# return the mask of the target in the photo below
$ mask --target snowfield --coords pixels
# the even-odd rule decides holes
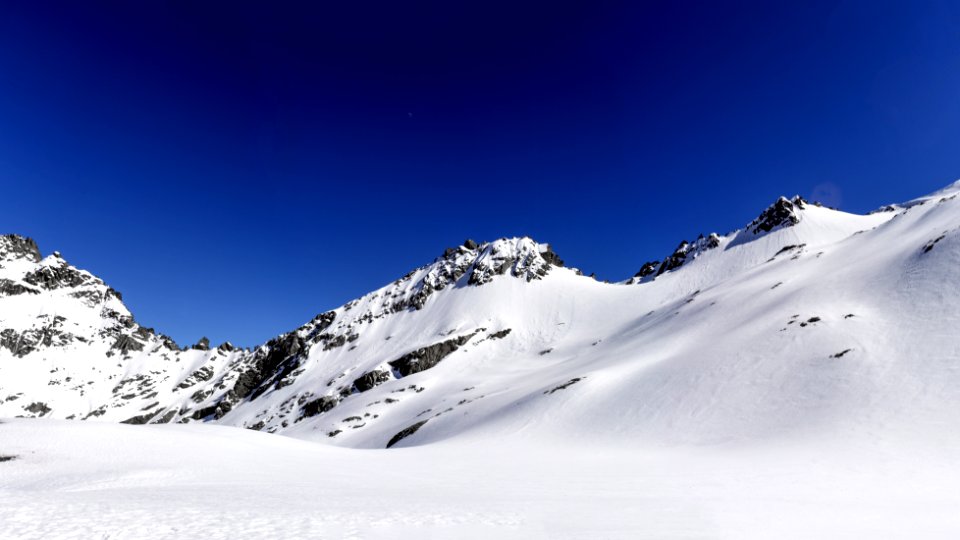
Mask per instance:
[[[549,245],[526,238],[464,243],[386,286],[328,312],[254,349],[200,343],[186,348],[136,321],[116,291],[89,272],[75,268],[57,253],[43,257],[32,240],[13,235],[0,237],[0,419],[0,468],[0,538],[224,538],[242,535],[288,538],[957,538],[960,534],[960,203],[960,181],[930,195],[864,215],[848,214],[794,198],[777,200],[741,230],[684,241],[665,258],[641,265],[636,277],[605,284],[566,266]]]
[[[859,443],[796,441],[786,444],[750,446],[664,447],[572,441],[462,443],[455,441],[395,450],[351,450],[235,428],[207,425],[129,426],[103,423],[21,419],[0,424],[1,450],[21,457],[0,464],[0,522],[3,538],[161,539],[302,538],[653,538],[799,538],[955,538],[960,528],[960,471],[956,444],[931,451],[935,444],[904,441]]]

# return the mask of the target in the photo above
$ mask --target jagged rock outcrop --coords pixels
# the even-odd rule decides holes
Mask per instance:
[[[33,239],[14,234],[7,234],[0,236],[0,264],[4,261],[10,261],[23,259],[32,262],[40,262],[42,256],[36,243]]]
[[[80,271],[70,266],[63,259],[58,259],[48,265],[44,265],[36,270],[25,275],[22,280],[27,283],[45,289],[51,290],[61,288],[74,288],[92,282],[94,278],[89,273]]]
[[[720,246],[722,238],[714,232],[709,235],[705,237],[701,234],[693,243],[683,240],[673,252],[662,261],[652,261],[644,264],[631,281],[637,283],[651,280],[663,274],[674,270],[693,260],[706,251],[714,249]]]
[[[391,379],[391,375],[389,371],[379,370],[371,370],[354,380],[353,384],[358,392],[365,392]]]
[[[708,237],[700,236],[695,242],[689,243],[684,240],[672,254],[663,261],[657,271],[657,275],[673,270],[677,269],[690,260],[692,260],[705,251],[716,248],[720,245],[720,239],[717,234],[711,233]]]
[[[766,209],[753,221],[745,227],[746,232],[755,235],[775,230],[779,228],[792,226],[800,222],[800,216],[798,211],[804,209],[807,203],[798,195],[791,200],[781,197],[774,203]]]
[[[25,284],[15,282],[8,279],[0,279],[0,295],[5,296],[14,296],[22,294],[40,294],[39,290],[33,287],[26,286]]]
[[[717,248],[725,241],[729,241],[728,247],[746,242],[758,236],[800,223],[802,210],[806,208],[807,202],[798,195],[791,199],[781,197],[765,210],[742,230],[735,231],[725,236],[712,233],[706,237],[701,234],[698,239],[693,242],[682,241],[674,251],[662,261],[646,262],[628,283],[642,283],[650,281],[665,273],[673,271],[687,264],[705,252]]]
[[[408,376],[434,367],[450,354],[469,341],[478,332],[474,332],[469,334],[417,349],[394,360],[388,364],[402,376]]]
[[[119,335],[111,347],[117,350],[122,354],[127,354],[134,351],[142,351],[144,348],[144,344],[135,339],[129,335]]]
[[[657,271],[661,264],[661,261],[651,261],[643,264],[638,272],[633,276],[636,278],[644,278],[652,275],[656,275]]]

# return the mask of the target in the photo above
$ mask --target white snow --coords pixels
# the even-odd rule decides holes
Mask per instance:
[[[505,538],[798,539],[821,538],[955,538],[960,526],[960,495],[955,445],[934,453],[930,444],[844,444],[805,441],[790,445],[653,448],[640,444],[599,444],[576,439],[562,443],[503,440],[478,443],[449,442],[398,450],[349,450],[235,428],[206,425],[131,426],[88,422],[18,419],[0,424],[1,451],[22,456],[0,464],[0,525],[4,538],[225,539],[240,537],[273,538]]]
[[[40,332],[56,324],[87,341],[39,347],[20,357],[0,345],[0,416],[45,416],[40,420],[4,420],[0,427],[0,453],[21,456],[0,464],[0,532],[15,537],[133,538],[232,537],[241,534],[273,537],[442,538],[955,538],[960,532],[960,416],[960,200],[958,183],[943,191],[865,217],[809,205],[798,211],[798,223],[758,235],[736,230],[674,270],[641,282],[603,283],[545,262],[546,245],[522,237],[462,248],[334,311],[329,328],[318,318],[288,336],[303,340],[309,350],[282,375],[212,416],[258,356],[244,351],[171,350],[156,336],[137,338],[145,348],[124,355],[111,348],[118,335],[140,336],[126,309],[93,275],[83,286],[0,296],[0,329]],[[462,336],[473,336],[433,368],[403,377],[389,363],[419,349]],[[55,420],[70,417],[115,422],[143,414],[176,422],[193,421],[194,411],[205,410],[205,424],[136,426]],[[27,286],[24,275],[44,266],[67,264],[49,256],[41,262],[0,260],[0,278]],[[361,393],[352,381],[374,369],[388,374],[386,382]],[[306,404],[324,396],[336,404],[331,410],[307,415]],[[382,450],[397,433],[425,419],[427,423],[388,450]],[[83,301],[82,290],[92,290],[99,301]]]

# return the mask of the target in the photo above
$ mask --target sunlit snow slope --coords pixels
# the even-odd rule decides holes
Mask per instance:
[[[235,350],[232,346],[179,348],[170,339],[137,325],[115,292],[89,273],[77,270],[55,254],[43,259],[31,241],[12,235],[0,239],[0,416],[37,416],[145,423],[209,421],[354,447],[408,446],[450,438],[637,439],[660,444],[774,440],[810,433],[922,433],[956,428],[960,395],[960,217],[959,183],[935,194],[860,217],[799,200],[780,199],[740,231],[685,242],[664,259],[642,265],[637,277],[615,284],[599,282],[565,266],[549,247],[525,237],[478,244],[469,241],[383,288],[316,317],[306,325],[253,350]]]

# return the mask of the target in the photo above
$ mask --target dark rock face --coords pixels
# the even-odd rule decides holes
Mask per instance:
[[[323,350],[325,351],[340,347],[341,347],[347,343],[347,336],[342,335],[335,335],[325,334],[319,337],[324,341]]]
[[[391,377],[389,372],[378,370],[374,370],[364,374],[358,378],[354,380],[354,385],[359,392],[364,392],[388,381]]]
[[[155,424],[164,423],[168,423],[174,418],[177,413],[176,409],[168,411],[158,418],[150,422]]]
[[[226,411],[223,409],[220,403],[208,406],[194,411],[190,418],[197,420],[202,420],[212,415],[216,418],[220,418],[230,410],[230,406],[228,403]]]
[[[512,329],[508,328],[491,334],[488,337],[488,339],[501,339],[505,337],[511,333]]]
[[[389,363],[401,376],[406,376],[426,370],[436,366],[447,356],[469,341],[477,332],[448,340],[415,350]]]
[[[208,365],[201,367],[189,375],[184,381],[179,384],[177,388],[185,389],[200,383],[205,382],[211,379],[213,375],[213,368]]]
[[[312,319],[304,328],[310,328],[305,339],[314,343],[318,336],[333,323],[336,317],[336,312],[332,311],[319,314]]]
[[[0,235],[0,261],[5,260],[9,260],[26,259],[33,262],[39,262],[42,258],[41,254],[36,243],[33,239],[14,234]]]
[[[176,342],[168,336],[162,334],[158,336],[162,341],[163,347],[171,351],[179,351],[180,349]]]
[[[303,405],[303,413],[301,418],[311,417],[330,411],[338,404],[338,400],[335,397],[327,396],[322,397],[308,402]]]
[[[705,238],[701,233],[697,243],[699,247],[703,250],[713,249],[720,246],[720,237],[716,233],[712,233]]]
[[[672,254],[666,258],[658,267],[656,272],[656,276],[679,268],[702,253],[720,246],[720,238],[716,233],[712,233],[706,237],[701,234],[694,243],[688,243],[686,240],[682,241]],[[646,272],[650,272],[649,267]]]
[[[13,460],[17,458],[17,456],[9,455],[0,455],[0,463],[4,462],[8,462]]]
[[[270,341],[254,355],[251,366],[240,374],[232,390],[234,397],[238,399],[243,399],[249,395],[253,400],[268,389],[270,381],[278,381],[297,368],[300,362],[299,353],[307,350],[304,340],[294,332]]]
[[[13,296],[27,293],[28,294],[39,294],[40,291],[23,285],[14,281],[7,279],[0,279],[0,295],[5,296]]]
[[[642,278],[655,274],[660,265],[660,261],[651,261],[643,264],[640,269],[633,277]]]
[[[17,357],[21,357],[33,350],[32,344],[30,342],[24,343],[24,340],[22,336],[11,329],[4,329],[0,334],[0,346],[9,350]]]
[[[152,417],[156,415],[155,411],[150,413],[148,413],[123,420],[121,423],[136,425],[146,424]]]
[[[137,337],[144,340],[148,340],[155,335],[155,331],[153,328],[140,326],[132,333]]]
[[[547,262],[555,266],[561,267],[565,266],[563,260],[553,251],[548,243],[545,251],[541,252],[541,257]]]
[[[39,414],[39,416],[43,416],[53,410],[43,402],[34,402],[24,407],[24,410],[35,414]]]
[[[477,243],[471,239],[467,239],[463,244],[463,246],[469,250],[475,250],[479,247]]]
[[[197,343],[190,347],[194,350],[208,351],[210,347],[209,348],[209,343],[210,343],[208,338],[204,336]]]
[[[386,448],[390,448],[405,438],[410,436],[417,432],[421,427],[427,423],[427,419],[416,423],[402,430],[393,436],[387,443]]]
[[[119,335],[111,348],[120,351],[121,354],[127,354],[132,351],[142,351],[144,348],[144,344],[138,341],[132,337],[127,335]]]
[[[747,227],[747,231],[755,235],[764,232],[769,232],[778,228],[792,226],[800,222],[800,219],[796,211],[805,208],[805,201],[797,195],[792,201],[785,198],[781,197],[772,205],[766,209],[752,222]]]
[[[94,280],[91,276],[82,273],[74,268],[63,263],[59,266],[44,266],[36,270],[25,275],[23,279],[28,283],[48,290],[52,290],[64,287],[70,288],[79,286]]]
[[[689,248],[689,243],[684,239],[675,250],[674,253],[667,257],[660,266],[656,275],[664,274],[662,273],[678,268],[684,264]]]

